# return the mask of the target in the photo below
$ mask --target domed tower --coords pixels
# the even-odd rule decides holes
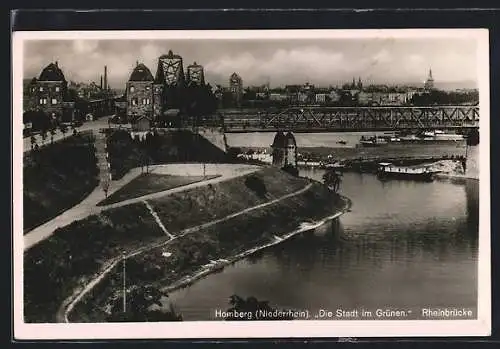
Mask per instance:
[[[138,118],[147,118],[149,122],[152,120],[153,114],[153,77],[149,69],[144,64],[137,62],[135,67],[126,85],[127,107],[127,116],[132,123],[138,120]]]
[[[297,151],[296,142],[295,138],[291,132],[286,133],[285,135],[282,131],[278,131],[274,138],[273,144],[271,145],[272,151],[272,164],[277,167],[282,168],[286,166],[297,167]]]
[[[35,86],[33,96],[34,96],[33,103],[37,108],[35,109],[41,110],[49,114],[54,119],[61,119],[63,111],[63,102],[65,98],[67,87],[67,82],[63,73],[59,66],[57,61],[50,64],[43,69],[38,79],[33,82]]]
[[[285,165],[286,153],[285,148],[286,150],[286,146],[285,144],[286,140],[286,136],[285,135],[282,131],[278,131],[275,136],[273,142],[271,146],[272,150],[272,162],[273,166],[282,167]]]

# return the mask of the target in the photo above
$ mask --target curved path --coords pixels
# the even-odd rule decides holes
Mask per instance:
[[[106,197],[100,186],[96,187],[83,201],[69,209],[47,222],[35,228],[24,235],[24,249],[27,250],[36,244],[52,235],[55,230],[70,224],[74,221],[83,219],[88,216],[95,214],[108,209],[127,205],[146,200],[148,200],[206,185],[223,181],[236,177],[242,176],[259,170],[261,166],[241,164],[225,164],[178,163],[162,165],[150,166],[150,172],[160,174],[194,176],[205,175],[220,175],[219,177],[174,188],[104,206],[95,206]],[[140,175],[142,171],[140,167],[131,170],[125,176],[118,180],[112,181],[108,192],[108,196],[112,194],[119,189]]]
[[[160,243],[156,242],[152,244],[142,247],[128,253],[128,255],[116,257],[108,262],[102,271],[93,278],[78,294],[74,295],[68,300],[62,304],[61,308],[57,315],[57,322],[69,322],[69,315],[79,301],[89,292],[104,279],[105,276],[111,272],[114,268],[123,258],[127,259],[152,249],[166,245],[172,241],[189,234],[191,234],[214,225],[265,207],[304,193],[312,187],[312,183],[308,183],[305,187],[299,190],[261,204],[247,208],[219,219],[213,220],[203,224],[185,229],[178,235]]]

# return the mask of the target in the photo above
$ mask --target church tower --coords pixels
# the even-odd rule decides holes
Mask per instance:
[[[429,69],[429,74],[427,79],[424,85],[425,90],[433,90],[434,88],[434,80],[432,75],[432,71],[433,70]]]

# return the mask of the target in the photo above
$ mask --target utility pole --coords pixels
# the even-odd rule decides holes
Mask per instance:
[[[126,265],[125,260],[126,262],[125,256],[125,252],[124,250],[122,255],[123,269],[123,312],[126,313]]]

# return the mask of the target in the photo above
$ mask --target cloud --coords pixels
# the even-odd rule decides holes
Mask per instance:
[[[419,82],[426,78],[429,67],[433,69],[436,80],[447,81],[476,80],[476,47],[474,42],[459,40],[403,40],[399,41],[353,40],[310,40],[306,41],[280,40],[241,41],[233,40],[131,40],[124,38],[120,40],[84,40],[34,41],[25,44],[24,73],[27,78],[38,76],[45,65],[57,60],[67,79],[84,82],[98,81],[105,64],[108,68],[108,80],[113,88],[123,88],[137,61],[143,62],[155,75],[158,57],[171,49],[183,57],[185,67],[194,61],[204,66],[206,79],[209,83],[227,85],[230,74],[236,72],[241,75],[244,85],[262,84],[269,80],[272,86],[309,82],[322,86],[341,84],[359,76],[362,80],[377,83],[395,83],[413,81]]]
[[[373,55],[372,59],[372,63],[375,64],[383,63],[387,63],[392,61],[392,56],[390,52],[386,49],[382,49],[374,55]]]
[[[92,52],[96,50],[99,46],[97,41],[91,40],[75,40],[73,43],[73,48],[76,54],[87,54]]]
[[[269,57],[265,57],[247,52],[237,53],[233,55],[227,55],[218,59],[212,60],[205,65],[205,69],[215,75],[228,77],[231,73],[236,72],[240,75],[247,84],[262,83],[264,79],[270,78],[274,82],[288,83],[291,84],[298,81],[310,80],[313,81],[326,81],[328,76],[342,71],[344,66],[344,56],[341,52],[337,52],[325,50],[315,47],[303,47],[295,49],[278,49]]]

